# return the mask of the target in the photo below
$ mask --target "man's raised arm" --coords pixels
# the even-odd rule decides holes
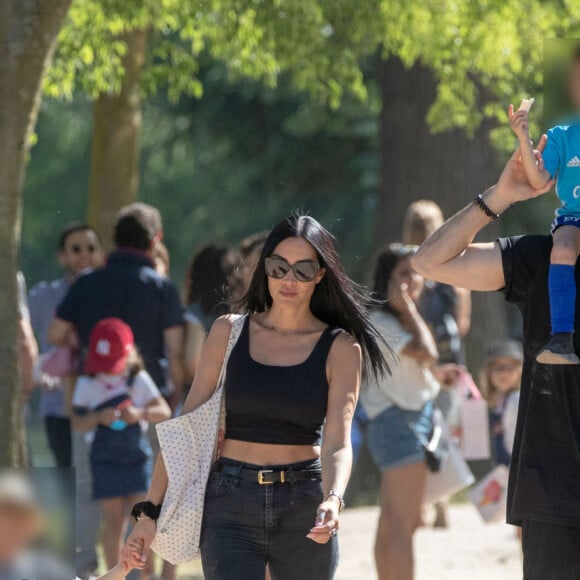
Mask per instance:
[[[479,231],[493,220],[477,204],[472,203],[449,220],[438,230],[424,242],[413,259],[413,267],[425,278],[455,286],[479,291],[498,290],[505,285],[500,249],[497,243],[474,244],[473,240]],[[488,189],[482,196],[484,202],[493,214],[500,214],[512,204],[540,196],[553,187],[553,180],[538,190],[533,189],[527,181],[521,164],[519,149],[511,157],[503,171],[497,184]],[[547,137],[543,136],[538,146],[538,159],[541,164],[541,152],[545,146]]]

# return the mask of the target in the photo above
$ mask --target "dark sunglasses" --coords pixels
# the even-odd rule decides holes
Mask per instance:
[[[80,254],[83,250],[84,249],[90,253],[95,253],[97,250],[96,246],[90,244],[84,248],[82,246],[78,245],[72,245],[70,249],[74,254]]]
[[[270,257],[265,259],[265,267],[267,276],[276,279],[284,279],[291,269],[297,281],[302,282],[311,282],[315,280],[319,273],[320,269],[320,264],[312,260],[303,260],[291,265],[283,258],[279,257]]]

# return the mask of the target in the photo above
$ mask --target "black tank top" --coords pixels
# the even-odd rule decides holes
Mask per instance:
[[[226,415],[226,438],[241,441],[274,444],[299,445],[316,445],[320,443],[322,426],[326,417],[328,393],[328,383],[326,371],[327,358],[334,340],[341,330],[337,328],[326,328],[307,360],[300,364],[288,366],[275,366],[258,363],[251,358],[249,347],[249,332],[250,318],[248,315],[239,339],[230,356],[228,364],[225,385]]]

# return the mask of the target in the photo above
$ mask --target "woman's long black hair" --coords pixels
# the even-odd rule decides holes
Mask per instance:
[[[378,254],[375,260],[375,267],[373,277],[373,297],[382,307],[382,309],[398,318],[400,314],[391,307],[388,294],[388,289],[393,272],[397,266],[402,260],[407,259],[414,255],[416,251],[416,247],[395,243],[387,247]]]
[[[367,306],[372,302],[370,295],[365,289],[354,282],[348,277],[340,260],[336,247],[334,236],[319,224],[314,218],[304,215],[292,215],[281,222],[273,229],[266,241],[247,292],[238,305],[239,310],[254,313],[262,312],[270,308],[272,304],[265,267],[265,259],[273,254],[276,247],[284,240],[294,237],[300,237],[307,241],[315,250],[320,264],[325,270],[325,276],[316,286],[311,300],[310,309],[315,317],[333,327],[339,327],[351,334],[362,347],[365,373],[372,371],[376,378],[389,372],[389,365],[381,349],[380,343],[384,343],[384,339],[371,322]]]

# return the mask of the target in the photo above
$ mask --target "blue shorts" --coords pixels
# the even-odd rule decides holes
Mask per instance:
[[[551,225],[550,231],[552,236],[556,230],[560,227],[565,226],[571,226],[580,227],[580,217],[574,216],[560,215],[555,218]]]
[[[425,452],[422,441],[429,440],[433,429],[433,403],[429,402],[420,411],[406,410],[394,405],[381,413],[369,423],[367,433],[367,445],[374,462],[379,469],[383,471],[417,463],[425,460]]]

